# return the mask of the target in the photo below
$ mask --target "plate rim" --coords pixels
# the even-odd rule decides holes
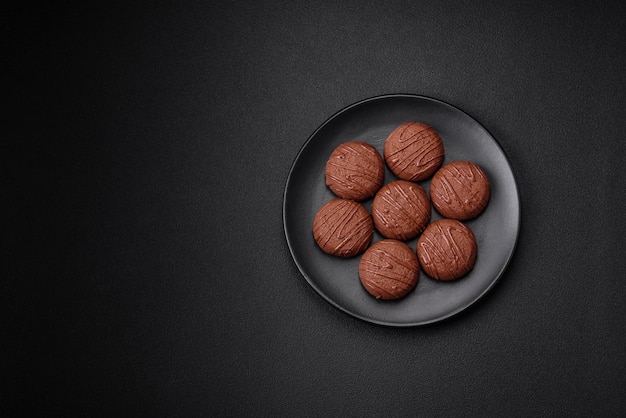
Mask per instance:
[[[424,95],[405,93],[391,93],[369,97],[350,104],[333,113],[311,133],[299,149],[292,161],[287,177],[283,193],[282,212],[282,220],[285,237],[292,259],[301,274],[312,288],[327,302],[341,311],[362,321],[388,327],[405,328],[423,326],[441,322],[455,316],[473,306],[495,287],[495,285],[501,278],[507,269],[516,251],[519,239],[522,213],[521,201],[517,178],[511,166],[509,157],[495,136],[483,125],[469,113],[443,100]],[[515,195],[517,203],[517,221],[515,225],[515,238],[510,252],[496,277],[474,298],[469,302],[445,314],[428,320],[402,323],[380,320],[362,315],[357,312],[352,311],[341,305],[320,289],[305,271],[295,255],[288,231],[286,215],[287,198],[293,173],[297,163],[306,148],[321,130],[345,112],[373,101],[387,100],[388,99],[402,98],[421,100],[432,102],[448,107],[467,116],[477,125],[484,130],[501,152],[511,174],[515,188]]]

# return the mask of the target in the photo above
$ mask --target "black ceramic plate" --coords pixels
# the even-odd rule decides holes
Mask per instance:
[[[436,322],[460,312],[481,298],[501,277],[514,252],[520,224],[520,203],[515,179],[505,155],[497,142],[476,120],[457,108],[436,99],[412,95],[387,95],[361,101],[338,112],[317,129],[304,144],[293,163],[284,192],[283,219],[286,238],[295,263],[309,284],[332,305],[358,318],[382,325],[397,326],[414,326]],[[439,282],[429,277],[421,270],[417,288],[404,298],[396,301],[380,301],[369,295],[361,285],[358,275],[359,256],[346,259],[324,254],[314,241],[311,230],[314,216],[320,207],[335,196],[325,184],[325,164],[334,148],[344,142],[358,140],[370,143],[382,154],[385,139],[394,128],[406,121],[421,121],[434,127],[442,138],[445,148],[445,163],[454,160],[468,160],[479,164],[490,179],[492,191],[490,201],[485,211],[476,219],[464,222],[474,231],[478,245],[478,256],[473,270],[463,278],[452,282]],[[385,183],[397,178],[386,168]],[[431,221],[442,218],[433,207]],[[430,180],[419,182],[428,192]],[[414,250],[418,238],[407,242]],[[376,231],[372,243],[383,238]],[[370,211],[372,198],[363,203]]]

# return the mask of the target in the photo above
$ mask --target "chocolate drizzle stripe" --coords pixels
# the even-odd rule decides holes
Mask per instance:
[[[357,240],[353,240],[353,238],[360,235],[359,233],[368,226],[367,218],[361,218],[352,230],[353,232],[352,234],[348,235],[337,245],[335,250],[339,250],[339,249],[344,247],[351,239],[352,241],[352,246],[348,249],[353,250],[360,247],[363,243]],[[348,226],[348,222],[341,227],[344,229]]]
[[[378,293],[382,295],[382,296],[378,296],[376,297],[381,299],[383,295],[385,299],[386,298],[390,298],[396,297],[396,294],[390,293],[387,289],[382,286],[378,285],[375,281],[371,280],[365,280],[364,285],[369,287],[370,289],[374,289],[378,291]],[[372,293],[376,293],[375,290],[374,292],[370,292]]]
[[[435,160],[443,154],[437,154],[427,161],[423,161],[429,153],[439,147],[438,141],[433,137],[428,137],[429,140],[425,147],[420,147],[411,151],[411,152],[402,158],[402,161],[394,165],[401,168],[405,169],[411,165],[417,160],[419,160],[418,165],[427,165]],[[414,145],[415,144],[411,143],[410,144],[391,153],[390,156],[393,156],[398,153]],[[399,160],[395,160],[391,160],[395,162]]]
[[[426,135],[426,131],[432,131],[432,128],[428,126],[422,124],[422,128],[418,131],[412,134],[411,133],[409,137],[405,138],[404,139],[404,135],[409,128],[416,125],[415,123],[407,122],[409,123],[405,123],[405,125],[404,129],[400,134],[398,138],[398,142],[402,142],[409,141],[416,137],[418,135],[422,134],[422,136]]]
[[[350,170],[346,169],[346,171],[351,171],[356,174],[349,174],[345,176],[338,176],[332,173],[328,175],[329,178],[339,184],[349,189],[353,189],[355,185],[361,191],[365,191],[368,187],[368,183],[372,183],[377,185],[379,188],[382,182],[379,178],[383,176],[375,177],[376,176],[368,177],[362,176],[363,173],[356,170]],[[358,181],[358,179],[363,179],[366,181]],[[347,181],[349,180],[353,182]]]
[[[340,228],[342,224],[347,223],[352,215],[350,212],[341,213],[341,209],[349,203],[347,202],[341,202],[333,208],[335,210],[329,213],[325,213],[321,220],[321,223],[317,229],[318,233],[323,226],[332,221],[331,230],[330,228],[326,230],[325,241],[323,241],[323,244],[327,244],[334,235],[338,228]],[[342,217],[337,219],[336,215],[340,213]],[[351,212],[355,213],[354,208]],[[320,238],[324,238],[322,235]]]
[[[352,228],[348,231],[347,228],[350,223],[350,221],[354,218],[358,211],[358,206],[353,206],[345,215],[340,221],[336,222],[335,227],[332,231],[331,237],[336,234],[336,238],[341,240],[336,246],[334,250],[336,251],[343,247],[348,241],[356,235],[360,228]],[[344,202],[344,207],[348,203]],[[354,245],[349,248],[354,249]]]
[[[363,148],[363,152],[358,152],[360,151],[354,149],[352,146],[348,145],[349,146],[345,147],[346,151],[354,153],[355,159],[355,165],[360,168],[364,170],[364,173],[371,174],[372,179],[376,180],[379,170],[373,169],[376,167],[364,162],[370,159],[370,157],[378,160],[380,157],[375,150],[371,150],[361,145],[361,148]],[[361,156],[366,158],[360,158]]]
[[[372,279],[364,280],[364,285],[368,286],[375,289],[379,291],[380,294],[384,294],[388,298],[396,298],[400,295],[404,293],[415,286],[411,286],[401,289],[394,293],[393,293],[383,286],[379,285],[376,281]]]
[[[413,285],[411,281],[405,281],[400,279],[400,277],[405,277],[403,276],[391,276],[380,273],[380,271],[376,270],[368,270],[370,269],[366,270],[368,273],[373,273],[376,275],[375,277],[386,279],[394,282],[395,283],[399,283],[407,286],[408,287],[412,287]],[[373,278],[369,278],[365,280],[373,280]]]
[[[335,159],[330,159],[329,163],[330,165],[349,172],[353,172],[366,175],[374,181],[378,181],[380,170],[374,169],[377,167],[367,162],[373,158],[378,160],[380,157],[375,152],[371,151],[371,152],[365,148],[365,152],[362,153],[348,145],[342,148],[342,151],[351,153],[354,157],[349,159],[351,164],[343,164],[332,161]]]
[[[365,185],[361,182],[357,181],[352,177],[353,182],[348,181],[343,177],[330,174],[329,178],[339,185],[340,185],[350,190],[354,190],[360,192],[365,192],[367,189],[367,185]]]
[[[371,269],[366,269],[367,272],[373,273],[380,277],[383,277],[391,280],[409,285],[411,285],[411,281],[401,280],[405,278],[407,273],[416,270],[417,265],[411,265],[404,260],[400,259],[385,251],[377,249],[375,251],[383,257],[387,257],[396,262],[401,268],[390,268],[382,267],[373,260],[369,259],[364,260],[364,263],[379,268]],[[383,272],[388,273],[388,274],[384,274]],[[389,274],[390,273],[397,273],[395,274]]]
[[[346,212],[341,210],[350,203],[347,201],[339,203],[333,212],[328,214],[322,218],[322,222],[317,230],[317,231],[329,222],[333,222],[330,228],[326,230],[325,236],[320,236],[320,240],[324,246],[334,237],[342,240],[341,244],[345,243],[346,240],[352,237],[354,233],[344,238],[341,234],[345,227],[358,211],[358,206],[354,206]],[[342,245],[338,245],[332,250],[337,251]],[[339,213],[341,217],[335,216]]]
[[[434,195],[446,203],[451,204],[453,199],[452,194],[456,194],[452,187],[446,178],[442,176],[439,180],[439,186],[435,191],[431,186],[431,192],[434,192]],[[458,199],[458,194],[457,197]]]
[[[361,166],[355,164],[354,168],[331,161],[328,165],[335,167],[340,171],[344,171],[348,173],[353,173],[357,175],[354,177],[361,177],[369,180],[376,183],[379,183],[379,171],[370,170],[368,166],[366,170],[365,167]],[[362,169],[364,170],[359,170],[359,168]]]

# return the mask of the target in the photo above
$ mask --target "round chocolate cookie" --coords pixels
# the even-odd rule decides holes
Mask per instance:
[[[371,241],[373,234],[373,225],[371,216],[362,204],[351,200],[336,198],[328,202],[320,208],[314,218],[312,231],[315,240],[321,249],[328,254],[343,257],[352,257],[365,251]]]
[[[422,187],[418,184],[403,180],[396,180],[385,185],[377,193],[372,203],[372,216],[375,227],[384,237],[405,241],[416,237],[428,224],[431,214],[431,206],[428,196]]]
[[[407,122],[394,129],[386,140],[384,146],[384,158],[389,168],[398,178],[411,181],[419,181],[430,177],[442,164],[444,157],[444,147],[443,142],[438,134],[431,126],[418,122]]]
[[[362,256],[359,265],[359,278],[364,288],[377,299],[397,299],[403,297],[415,288],[419,278],[419,264],[415,252],[406,244],[400,241],[388,239],[375,242]]]
[[[458,279],[466,274],[473,268],[477,254],[477,245],[475,237],[471,229],[459,221],[450,219],[439,219],[428,226],[419,238],[416,250],[420,265],[426,274],[435,279],[446,281]]]
[[[454,161],[444,165],[435,174],[430,185],[430,194],[433,205],[442,216],[453,219],[464,220],[475,218],[485,210],[490,198],[490,183],[485,173],[477,164],[467,161]]]
[[[382,186],[384,178],[384,162],[381,156],[373,146],[364,142],[354,141],[341,144],[332,152],[327,162],[325,170],[326,184],[336,195],[342,198],[360,201],[372,197]]]

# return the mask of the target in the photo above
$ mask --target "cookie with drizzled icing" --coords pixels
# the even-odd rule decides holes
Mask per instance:
[[[388,183],[379,190],[372,203],[372,216],[375,227],[384,237],[404,241],[412,239],[422,232],[430,220],[431,212],[431,205],[427,194],[419,184],[403,180],[397,180]]]
[[[434,175],[430,185],[430,198],[435,209],[444,217],[459,220],[468,220],[476,217],[484,211],[489,201],[491,192],[490,183],[484,171],[475,163],[468,161],[454,161],[444,165]]]
[[[367,249],[361,258],[359,265],[359,278],[365,290],[377,299],[391,300],[404,297],[416,287],[419,277],[419,263],[415,252],[406,244],[400,241],[389,239],[385,239],[375,243]]]
[[[368,143],[357,141],[343,143],[335,148],[328,159],[325,169],[326,184],[338,197],[360,201],[370,198],[378,191],[383,184],[384,178],[384,162],[377,149]]]
[[[365,207],[361,204],[352,200],[336,198],[328,202],[319,209],[314,218],[312,231],[315,241],[322,250],[329,254],[341,257],[351,257],[364,252],[369,245],[373,236],[373,224],[371,216]]]
[[[420,181],[431,177],[443,162],[445,153],[442,139],[434,128],[421,122],[406,122],[394,129],[385,140],[384,147],[384,159],[390,170],[400,179],[412,181]]]
[[[478,251],[476,239],[471,229],[460,221],[449,219],[440,219],[430,224],[421,235],[417,243],[416,251],[421,268],[429,276],[438,280],[446,281],[459,279],[468,273],[474,266]]]

